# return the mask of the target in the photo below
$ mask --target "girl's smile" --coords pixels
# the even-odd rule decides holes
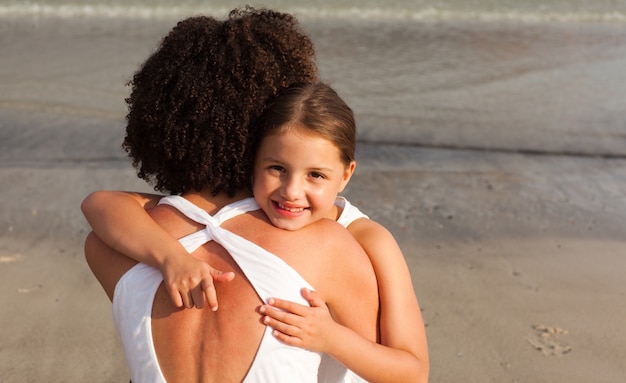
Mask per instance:
[[[287,216],[295,217],[304,212],[306,208],[302,207],[291,207],[284,205],[281,203],[277,201],[272,201],[273,204],[275,208],[278,213]]]

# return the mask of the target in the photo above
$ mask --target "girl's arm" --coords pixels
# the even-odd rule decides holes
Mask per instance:
[[[80,207],[94,232],[102,241],[113,249],[139,262],[150,265],[161,270],[166,288],[174,304],[179,306],[203,308],[206,299],[212,310],[217,310],[217,299],[213,281],[231,281],[235,274],[221,272],[190,256],[181,244],[153,220],[146,211],[154,207],[162,196],[149,194],[114,191],[97,191],[85,198]]]
[[[392,235],[382,226],[370,220],[361,219],[351,224],[349,229],[366,251],[377,275],[381,308],[380,319],[380,344],[368,341],[349,329],[334,322],[324,304],[313,292],[303,291],[303,295],[309,300],[311,308],[276,299],[270,300],[271,306],[263,306],[264,322],[275,329],[274,336],[288,344],[316,351],[326,352],[363,378],[370,382],[428,382],[429,364],[425,329],[419,305],[415,296],[409,271],[400,249]],[[286,311],[273,310],[273,306]]]
[[[103,242],[91,231],[86,238],[84,247],[85,257],[89,267],[96,278],[100,283],[110,300],[113,300],[115,287],[120,279],[128,270],[134,266],[137,262],[117,252],[108,246]]]

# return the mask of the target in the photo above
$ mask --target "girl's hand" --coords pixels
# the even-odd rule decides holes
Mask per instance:
[[[165,286],[175,306],[189,308],[195,307],[202,310],[206,301],[213,312],[218,309],[218,304],[214,282],[227,282],[233,280],[235,275],[231,272],[225,273],[212,267],[206,263],[199,260],[191,256],[186,256],[182,257],[172,257],[164,262],[161,268]]]
[[[260,306],[259,311],[263,316],[263,323],[273,328],[273,335],[283,343],[312,351],[325,352],[329,346],[329,339],[332,339],[332,329],[337,325],[332,318],[325,303],[316,292],[304,288],[302,292],[303,297],[309,302],[310,307],[287,301],[274,298],[270,298],[267,305]]]

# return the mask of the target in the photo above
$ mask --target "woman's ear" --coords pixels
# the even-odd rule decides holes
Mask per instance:
[[[353,175],[356,168],[356,163],[355,161],[351,161],[345,169],[340,186],[338,193],[339,192],[340,193],[343,191]]]

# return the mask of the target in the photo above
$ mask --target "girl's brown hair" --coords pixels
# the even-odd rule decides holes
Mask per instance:
[[[339,150],[341,158],[346,166],[355,160],[356,128],[353,111],[331,87],[323,83],[314,84],[297,84],[285,90],[269,104],[268,108],[259,120],[257,127],[255,150],[262,139],[268,135],[287,132],[291,129],[302,129],[306,132],[320,136],[332,142]]]

